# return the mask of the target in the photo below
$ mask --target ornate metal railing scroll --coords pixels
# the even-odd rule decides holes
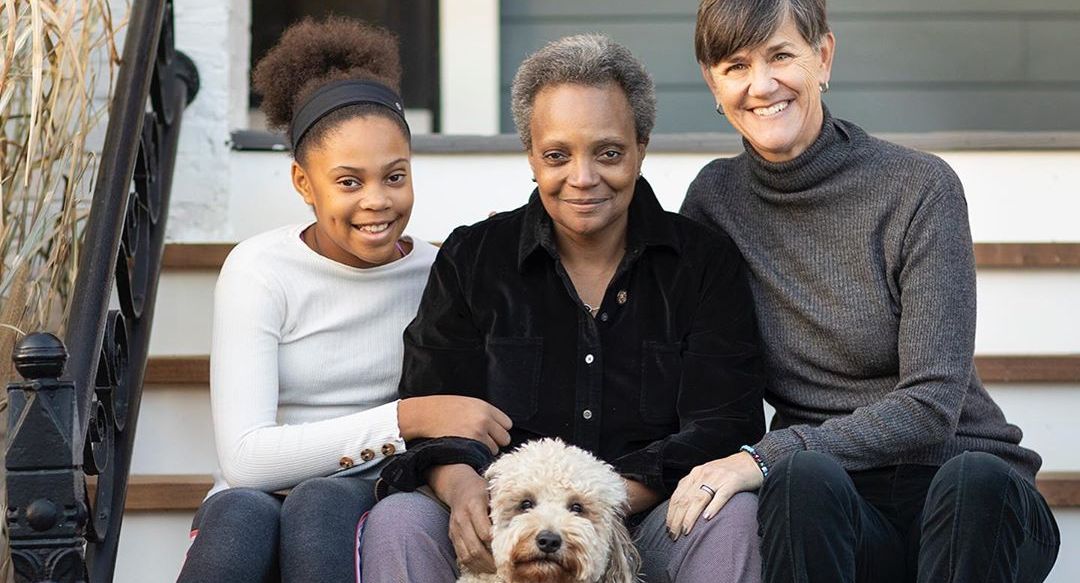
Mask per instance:
[[[17,582],[111,582],[115,564],[163,246],[170,191],[182,114],[199,89],[195,63],[174,48],[171,0],[134,1],[132,6],[120,70],[118,75],[74,289],[75,297],[64,343],[51,334],[31,334],[21,340],[12,357],[25,382],[9,384],[9,428],[6,459],[8,510],[6,518]],[[120,310],[109,310],[114,289]]]

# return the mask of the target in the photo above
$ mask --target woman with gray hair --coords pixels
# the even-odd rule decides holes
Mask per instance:
[[[852,123],[833,118],[821,99],[828,89],[836,40],[827,23],[824,0],[703,0],[698,9],[695,52],[720,114],[744,137],[745,154],[708,163],[690,187],[681,212],[729,233],[746,258],[768,365],[766,397],[776,409],[770,432],[738,453],[695,468],[673,494],[668,519],[674,529],[720,509],[732,493],[759,490],[764,579],[770,582],[987,582],[1042,582],[1054,564],[1060,541],[1055,519],[1034,484],[1041,457],[1020,445],[1022,431],[1007,421],[982,385],[973,365],[975,325],[975,273],[965,198],[960,180],[942,159],[873,138]],[[703,495],[700,484],[716,490],[715,496]]]
[[[762,379],[756,326],[743,262],[731,240],[677,214],[665,212],[640,172],[655,114],[654,87],[646,71],[628,50],[601,35],[560,38],[523,62],[512,86],[513,113],[537,186],[523,207],[453,231],[438,254],[416,318],[406,330],[403,372],[399,388],[402,397],[449,394],[482,398],[505,412],[513,422],[510,447],[541,437],[557,437],[596,454],[623,476],[629,499],[628,514],[648,581],[754,582],[760,579],[755,496],[735,495],[721,513],[689,534],[665,529],[666,497],[692,467],[729,453],[763,435]],[[490,461],[484,450],[458,438],[414,443],[382,476],[401,491],[377,503],[365,526],[361,556],[365,582],[454,581],[458,561],[475,573],[495,571],[491,550],[487,482],[476,472]],[[578,581],[585,563],[581,548],[552,543],[543,531],[500,566],[515,581]],[[637,581],[636,568],[609,569],[610,581]],[[589,520],[588,497],[571,510]],[[524,493],[519,511],[528,512],[533,501]],[[410,491],[426,485],[433,497]]]

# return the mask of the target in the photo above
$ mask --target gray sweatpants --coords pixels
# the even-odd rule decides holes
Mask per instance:
[[[757,527],[757,496],[749,493],[740,493],[731,499],[718,515],[707,521],[699,521],[689,534],[674,542],[668,538],[664,521],[667,509],[667,501],[652,510],[634,532],[635,541],[643,560],[643,577],[647,583],[761,583],[761,565]],[[448,535],[449,513],[441,504],[420,493],[393,494],[379,502],[369,515],[364,530],[361,554],[364,583],[453,583],[458,575],[454,551]]]

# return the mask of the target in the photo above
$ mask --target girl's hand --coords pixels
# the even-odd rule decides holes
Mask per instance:
[[[677,540],[679,536],[689,533],[700,515],[707,521],[715,516],[731,497],[740,492],[757,490],[763,484],[763,476],[752,456],[741,451],[732,455],[700,465],[692,469],[680,482],[670,499],[666,520],[667,528],[673,540]],[[716,492],[711,494],[703,485]]]
[[[510,444],[509,430],[512,426],[512,420],[499,409],[480,399],[453,395],[436,395],[401,399],[398,408],[398,423],[401,434],[405,440],[451,436],[470,438],[482,442],[495,454],[500,447]]]

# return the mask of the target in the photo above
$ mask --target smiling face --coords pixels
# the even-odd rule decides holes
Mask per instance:
[[[702,65],[702,72],[706,82],[728,120],[762,157],[773,162],[781,162],[795,158],[809,147],[820,133],[823,116],[820,86],[829,80],[835,43],[832,32],[825,34],[817,50],[801,35],[793,20],[788,15],[772,36],[758,46],[741,49],[712,66]]]
[[[340,263],[355,267],[370,267],[387,263],[401,256],[396,246],[408,222],[413,204],[409,143],[396,124],[382,116],[370,115],[347,119],[326,134],[322,142],[309,148],[302,163],[293,162],[292,173],[294,186],[305,202],[314,208],[316,222],[305,239],[316,252]]]
[[[611,83],[599,87],[571,84],[547,86],[535,95],[530,123],[531,141],[528,157],[544,207],[555,225],[556,236],[568,236],[582,241],[625,230],[627,212],[645,153],[645,145],[637,142],[633,114],[626,96],[617,84]]]

